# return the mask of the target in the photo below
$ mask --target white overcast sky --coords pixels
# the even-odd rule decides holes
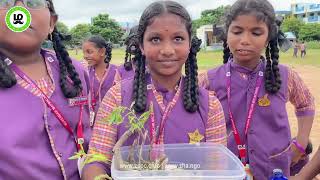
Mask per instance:
[[[107,13],[114,19],[119,22],[136,22],[138,21],[143,10],[152,2],[157,0],[53,0],[56,10],[59,16],[59,20],[66,24],[67,26],[72,27],[80,23],[90,23],[90,18],[95,16],[101,13]],[[216,8],[222,5],[227,5],[232,4],[236,0],[175,0],[187,8],[193,19],[196,19],[200,17],[200,14],[203,10]],[[316,2],[320,3],[320,0],[270,0],[276,10],[290,10],[290,5],[292,1],[301,2]]]

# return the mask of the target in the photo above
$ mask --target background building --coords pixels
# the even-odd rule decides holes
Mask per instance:
[[[293,2],[291,5],[291,11],[294,16],[303,20],[304,22],[309,23],[320,23],[320,3],[315,4],[311,3],[297,3]]]

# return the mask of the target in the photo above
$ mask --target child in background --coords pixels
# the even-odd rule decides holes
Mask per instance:
[[[145,125],[145,128],[150,128],[150,132],[157,133],[155,141],[160,144],[183,143],[211,142],[223,144],[226,144],[226,139],[225,124],[223,112],[219,102],[213,93],[202,88],[198,88],[197,75],[197,62],[196,55],[200,48],[201,41],[194,39],[191,41],[192,22],[188,13],[184,7],[177,3],[172,1],[157,1],[148,6],[143,13],[140,19],[138,31],[139,41],[141,52],[135,56],[137,63],[134,79],[125,80],[111,88],[103,100],[98,112],[90,147],[89,154],[97,153],[105,155],[109,161],[103,162],[94,162],[85,166],[82,177],[86,180],[91,179],[101,174],[110,173],[110,163],[113,155],[112,150],[118,139],[129,128],[123,123],[117,126],[109,125],[102,120],[109,116],[113,109],[119,106],[129,107],[133,103],[133,107],[136,113],[140,114],[148,110],[152,102],[154,115],[153,113]],[[134,137],[130,137],[124,144],[124,146],[131,145]],[[182,68],[184,64],[186,77],[182,75]],[[150,73],[145,73],[147,62]],[[156,132],[156,126],[161,127]],[[197,139],[193,138],[196,133]],[[124,122],[128,121],[126,116]],[[149,140],[145,144],[150,144]]]
[[[282,169],[286,177],[290,176],[290,166],[294,165],[305,156],[305,150],[307,146],[315,112],[314,99],[306,86],[296,72],[289,68],[279,64],[278,36],[283,34],[279,31],[281,22],[276,21],[274,10],[270,2],[263,0],[238,0],[231,7],[229,11],[226,15],[224,51],[224,65],[209,71],[199,77],[201,86],[216,92],[216,95],[219,99],[224,109],[227,124],[228,140],[228,147],[232,152],[240,157],[248,172],[252,173],[254,179],[262,180],[267,179],[272,175],[273,169]],[[292,141],[286,105],[289,100],[295,107],[298,124],[298,134],[296,139]],[[260,56],[265,51],[266,58]]]
[[[70,59],[65,47],[61,42],[61,35],[57,30],[55,26],[58,18],[51,0],[33,0],[21,1],[8,0],[0,2],[0,100],[0,123],[0,139],[1,143],[0,154],[1,163],[0,168],[0,179],[45,179],[50,180],[63,179],[76,180],[80,179],[76,161],[67,159],[76,152],[82,150],[87,150],[91,129],[89,125],[89,114],[87,106],[87,96],[88,90],[86,84],[88,77],[81,65],[77,62]],[[12,6],[21,6],[27,8],[31,14],[32,18],[31,26],[25,31],[16,33],[8,29],[5,23],[5,15]],[[55,53],[41,49],[41,45],[47,37],[52,41]]]
[[[135,65],[136,61],[134,56],[139,52],[139,41],[137,37],[137,34],[138,26],[135,26],[130,29],[130,31],[129,35],[127,38],[125,42],[126,48],[125,63],[121,66],[118,68],[120,75],[122,79],[132,78],[134,77]]]
[[[117,70],[117,66],[110,63],[112,55],[112,45],[106,42],[104,38],[98,35],[95,35],[85,40],[82,46],[84,58],[88,65],[88,69],[90,82],[90,96],[92,101],[90,111],[90,119],[91,125],[93,125],[93,121],[102,99],[110,88],[118,81],[121,79]]]
[[[304,42],[303,41],[301,45],[300,43],[301,57],[302,58],[304,58],[306,55],[306,46]]]
[[[293,53],[293,57],[296,57],[297,58],[298,51],[299,45],[295,40],[293,43],[293,48],[294,52]]]

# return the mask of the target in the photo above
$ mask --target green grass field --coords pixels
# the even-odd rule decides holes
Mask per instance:
[[[320,67],[320,49],[311,49],[307,50],[307,54],[305,58],[294,58],[292,57],[293,51],[292,49],[288,51],[288,52],[280,54],[280,63],[288,65],[296,66],[303,65],[309,65],[313,66]],[[198,62],[199,70],[206,70],[217,66],[222,64],[222,51],[212,52],[214,51],[202,51],[198,53]],[[113,49],[112,54],[112,58],[111,62],[118,65],[123,63],[124,61],[125,54],[124,49]],[[69,51],[70,55],[74,58],[79,60],[83,60],[82,51],[78,49],[78,54],[76,55],[75,51]]]

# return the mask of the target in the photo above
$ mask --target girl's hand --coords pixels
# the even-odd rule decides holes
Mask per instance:
[[[291,176],[290,175],[289,180],[305,180],[303,179],[297,175],[295,176]]]
[[[300,179],[296,176],[290,176],[288,180],[298,180]]]
[[[306,157],[304,153],[302,153],[292,142],[290,149],[291,147],[291,150],[293,154],[291,164],[291,166],[293,166],[298,163],[298,162]]]
[[[290,176],[288,180],[311,180],[303,175],[303,174],[300,173],[294,176]]]

